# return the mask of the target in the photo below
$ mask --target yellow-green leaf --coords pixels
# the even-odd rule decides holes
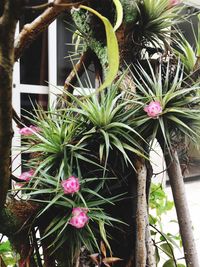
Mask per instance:
[[[123,17],[123,8],[121,2],[118,0],[113,0],[113,4],[114,3],[116,8],[117,18],[116,23],[114,27],[114,31],[115,31],[119,28],[122,23]]]
[[[119,66],[119,51],[117,39],[113,28],[109,20],[105,17],[95,10],[89,7],[82,5],[78,6],[83,9],[87,10],[96,15],[104,24],[106,33],[107,45],[108,66],[108,68],[107,72],[104,83],[96,90],[100,91],[104,89],[112,83],[112,82],[115,78],[117,74]]]

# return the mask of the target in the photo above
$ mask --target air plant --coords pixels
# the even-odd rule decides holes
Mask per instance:
[[[163,47],[163,43],[166,48],[169,48],[169,42],[171,38],[171,34],[172,30],[171,27],[177,25],[180,21],[180,16],[178,15],[182,7],[179,7],[180,1],[175,1],[177,2],[166,0],[151,0],[153,1],[146,0],[138,1],[138,19],[137,24],[136,31],[133,36],[134,41],[143,45],[150,44],[156,47]]]
[[[102,91],[98,94],[91,91],[91,95],[80,98],[69,94],[72,100],[70,106],[66,109],[50,109],[44,112],[38,106],[31,118],[27,117],[32,125],[27,134],[22,135],[22,149],[24,153],[30,153],[31,157],[25,164],[33,173],[20,189],[24,198],[41,204],[34,222],[36,224],[47,216],[49,223],[44,223],[44,229],[41,239],[48,238],[52,240],[50,247],[52,253],[56,253],[65,243],[69,252],[68,257],[71,262],[83,245],[91,253],[99,249],[98,244],[98,239],[103,240],[109,250],[112,250],[109,243],[109,234],[106,230],[107,226],[114,227],[122,220],[113,217],[106,212],[105,208],[126,197],[126,191],[119,192],[122,183],[126,182],[126,168],[134,170],[134,156],[145,156],[141,144],[145,142],[131,125],[135,111],[132,107],[136,104],[130,100],[129,92],[119,91],[119,80],[109,88],[107,92]],[[121,169],[122,174],[118,175],[115,166]],[[69,239],[71,246],[67,246]],[[113,153],[115,153],[115,158],[113,161]]]
[[[141,135],[145,138],[152,140],[156,138],[169,150],[175,145],[179,143],[182,138],[186,138],[195,142],[199,141],[200,125],[200,100],[199,93],[200,87],[198,83],[191,86],[186,84],[183,71],[184,67],[179,60],[173,74],[171,70],[170,60],[167,64],[166,69],[163,69],[161,64],[159,64],[157,73],[149,62],[148,65],[149,71],[146,70],[140,65],[134,68],[133,78],[136,86],[136,91],[135,98],[138,102],[138,107],[137,114],[132,122],[132,127],[136,127]],[[151,111],[153,115],[149,112]]]

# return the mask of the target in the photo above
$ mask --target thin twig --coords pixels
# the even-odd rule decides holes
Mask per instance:
[[[46,9],[50,7],[62,7],[66,8],[77,7],[81,4],[85,2],[84,0],[82,1],[77,2],[65,3],[55,3],[55,0],[54,2],[46,3],[40,5],[32,6],[25,6],[25,9],[30,10],[41,10]]]
[[[163,238],[166,242],[169,248],[172,255],[175,266],[176,267],[177,267],[177,263],[173,250],[170,245],[167,239],[159,229],[154,226],[155,225],[150,224],[150,226],[156,230]]]
[[[80,78],[86,69],[88,68],[92,60],[92,56],[95,54],[89,49],[85,52],[84,52],[80,59],[76,64],[66,79],[64,85],[64,90],[72,94],[74,89],[73,85],[77,82],[79,76]],[[69,100],[70,100],[70,98],[67,94],[66,99]]]
[[[45,3],[40,5],[32,6],[25,6],[24,9],[31,10],[37,10],[46,9],[46,8],[54,6],[54,3],[52,2],[48,3]]]

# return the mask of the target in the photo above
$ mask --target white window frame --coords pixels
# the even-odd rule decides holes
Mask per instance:
[[[12,103],[14,110],[15,110],[19,117],[21,117],[21,95],[22,93],[33,94],[44,94],[48,95],[49,93],[49,86],[22,84],[20,82],[20,59],[15,63],[14,67],[13,76],[13,86]],[[11,156],[12,164],[12,172],[14,176],[19,177],[19,174],[20,176],[22,170],[21,165],[21,154],[19,148],[20,150],[21,144],[21,137],[19,133],[19,128],[15,125],[17,124],[13,122],[13,126],[14,134],[12,142],[12,152]],[[18,23],[15,36],[19,35],[19,23]]]

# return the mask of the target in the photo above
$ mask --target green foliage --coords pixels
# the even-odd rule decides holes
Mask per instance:
[[[145,138],[150,138],[152,141],[156,137],[162,146],[165,145],[169,150],[183,138],[187,138],[195,143],[199,141],[200,125],[200,112],[199,105],[200,101],[199,92],[200,87],[199,84],[187,85],[184,79],[183,67],[179,61],[175,67],[169,62],[165,65],[159,63],[158,72],[154,70],[152,65],[148,62],[145,70],[141,65],[134,68],[133,78],[136,86],[135,100],[138,101],[138,111],[135,118],[133,120],[133,126],[137,128],[139,133]],[[144,112],[144,107],[152,101],[158,101],[162,108],[162,113],[156,118],[151,118]]]
[[[138,12],[137,11],[137,6],[136,1],[122,0],[121,1],[121,2],[123,6],[124,17],[124,21],[128,24],[133,23],[136,21]]]
[[[198,58],[200,55],[200,14],[197,15],[198,21],[198,29],[197,36],[194,30],[193,25],[191,25],[191,30],[193,33],[194,38],[195,42],[193,46],[191,46],[191,45],[187,39],[185,38],[183,34],[179,33],[178,36],[179,37],[177,42],[175,42],[175,46],[174,50],[175,54],[179,57],[184,66],[185,70],[187,73],[188,74],[192,73],[193,70],[194,72],[195,63],[196,63]]]
[[[142,1],[138,1],[138,11],[137,30],[135,35],[135,39],[143,43],[150,43],[154,46],[161,46],[163,43],[167,48],[171,45],[169,43],[171,31],[170,28],[180,22],[180,17],[178,14],[181,8],[177,6],[169,6],[169,0],[144,0]]]
[[[161,184],[151,184],[151,189],[149,203],[150,211],[149,220],[152,228],[151,232],[152,238],[155,248],[155,253],[157,265],[160,261],[161,257],[161,253],[164,253],[167,258],[170,258],[164,263],[163,267],[166,266],[181,266],[181,264],[177,264],[177,260],[175,254],[175,248],[180,250],[180,246],[177,242],[181,243],[181,240],[179,234],[175,235],[173,235],[170,233],[165,233],[163,229],[163,215],[170,211],[174,206],[173,202],[169,201],[167,195],[163,189]]]
[[[169,0],[152,0],[132,1],[130,7],[128,1],[113,0],[116,11],[116,20],[114,28],[108,19],[91,7],[80,5],[80,10],[73,11],[73,15],[79,27],[79,31],[76,31],[77,39],[76,46],[77,52],[80,42],[85,42],[97,55],[103,63],[105,75],[105,80],[99,88],[88,96],[77,97],[67,93],[73,103],[67,103],[68,109],[55,109],[51,108],[46,112],[40,109],[35,110],[35,115],[26,116],[32,124],[38,127],[39,131],[23,138],[23,153],[30,153],[31,157],[24,165],[35,171],[29,183],[24,182],[21,189],[22,198],[40,203],[38,214],[33,220],[32,227],[37,227],[39,222],[43,222],[44,231],[41,235],[41,240],[45,239],[50,240],[49,247],[51,253],[58,253],[59,249],[66,247],[66,258],[69,266],[73,266],[75,258],[83,246],[90,252],[97,250],[100,254],[99,241],[103,240],[112,257],[109,229],[113,227],[117,228],[121,220],[112,216],[107,210],[126,197],[126,192],[118,193],[123,184],[127,183],[127,170],[134,173],[134,158],[143,157],[148,160],[146,151],[152,148],[148,144],[155,138],[169,149],[178,144],[183,138],[187,137],[195,142],[198,140],[200,131],[200,103],[199,84],[187,85],[184,69],[189,72],[194,68],[196,56],[192,48],[186,40],[182,41],[178,55],[183,64],[175,61],[176,67],[170,63],[160,62],[155,68],[148,61],[145,67],[139,64],[133,67],[133,78],[135,86],[135,92],[128,87],[126,91],[120,89],[120,83],[124,76],[115,80],[119,67],[119,50],[115,31],[121,26],[124,12],[125,21],[131,29],[129,33],[133,42],[133,50],[137,46],[142,50],[147,46],[170,48],[171,28],[179,22],[179,15],[180,8],[176,6],[169,6]],[[164,233],[162,227],[162,215],[173,208],[173,203],[169,201],[161,186],[151,185],[150,207],[156,214],[150,214],[150,220],[152,227],[152,235],[155,246],[157,263],[160,263],[160,251],[164,252],[168,258],[162,267],[173,266],[183,266],[176,263],[174,248],[180,240],[179,236],[174,236],[170,233]],[[70,224],[73,208],[80,208],[86,212],[90,221],[81,229],[77,229]],[[105,40],[96,40],[91,29],[90,13],[102,21],[105,32]],[[72,194],[67,194],[63,191],[62,182],[71,176],[78,177],[80,184],[80,190]],[[149,117],[143,109],[152,101],[157,101],[161,104],[162,112],[156,118]],[[0,247],[0,254],[12,253],[9,243],[2,243]],[[196,49],[198,57],[200,54],[200,33],[198,33]]]
[[[35,173],[30,182],[22,187],[23,198],[42,204],[35,221],[48,217],[49,221],[46,226],[46,229],[42,238],[52,238],[53,242],[50,245],[51,250],[56,253],[57,250],[70,240],[70,246],[68,250],[71,255],[75,255],[78,250],[84,245],[89,251],[94,252],[95,248],[99,250],[97,238],[100,236],[110,250],[108,228],[113,227],[122,222],[108,214],[105,210],[110,205],[114,205],[115,201],[120,201],[126,197],[126,192],[115,194],[115,188],[118,189],[122,183],[126,182],[126,173],[123,178],[116,176],[115,165],[123,170],[128,166],[133,169],[133,158],[135,155],[144,156],[141,144],[143,141],[140,136],[131,125],[135,110],[131,107],[136,104],[130,100],[130,94],[127,92],[118,92],[119,82],[110,87],[107,92],[104,90],[97,94],[92,93],[87,97],[80,98],[69,94],[72,100],[71,106],[66,109],[57,110],[51,109],[46,112],[39,109],[35,111],[35,115],[31,118],[27,117],[33,125],[37,126],[40,130],[30,135],[23,137],[23,149],[24,153],[31,153],[32,157],[26,164],[27,168],[34,169]],[[89,218],[89,222],[86,227],[77,230],[68,224],[72,217],[71,212],[74,207],[80,207],[88,210],[87,214]],[[72,175],[78,177],[80,182],[80,191],[72,195],[65,195],[61,186],[61,182]],[[111,154],[116,156],[113,163]],[[57,215],[51,217],[54,212]],[[68,260],[73,259],[70,255]]]
[[[100,91],[104,89],[112,83],[116,76],[119,68],[119,55],[118,44],[116,36],[114,32],[114,30],[111,24],[107,18],[103,16],[95,10],[89,7],[80,4],[80,8],[87,10],[91,12],[97,16],[103,23],[105,27],[106,36],[107,44],[107,50],[108,68],[105,80],[101,86],[97,89]],[[118,13],[117,11],[118,16],[115,28],[115,30],[118,28],[121,23],[122,19],[122,10],[120,4],[115,0],[115,3],[117,7]]]
[[[171,258],[170,260],[166,261],[163,266],[164,267],[185,267],[185,265],[183,264],[176,264],[176,266],[174,262]]]
[[[123,17],[123,8],[121,3],[120,0],[113,0],[114,5],[115,4],[117,17],[116,22],[114,27],[114,31],[115,31],[119,28],[122,23]]]
[[[196,61],[196,55],[195,51],[187,40],[187,38],[186,40],[182,34],[178,43],[177,41],[177,49],[173,49],[175,50],[175,54],[179,57],[184,66],[185,70],[188,74],[192,72],[194,68]],[[181,43],[180,41],[181,39]]]
[[[11,242],[7,241],[0,244],[0,254],[7,252],[10,252],[12,250],[11,247],[10,243]]]
[[[151,192],[149,201],[149,205],[151,210],[155,210],[156,212],[156,217],[152,220],[160,220],[162,214],[164,214],[168,211],[172,209],[174,205],[173,202],[168,200],[167,196],[162,187],[160,184],[152,184],[151,187]]]
[[[1,242],[0,245],[0,256],[5,264],[7,265],[5,266],[16,266],[16,262],[17,263],[19,259],[19,255],[15,253],[9,241],[4,241],[6,242]]]

